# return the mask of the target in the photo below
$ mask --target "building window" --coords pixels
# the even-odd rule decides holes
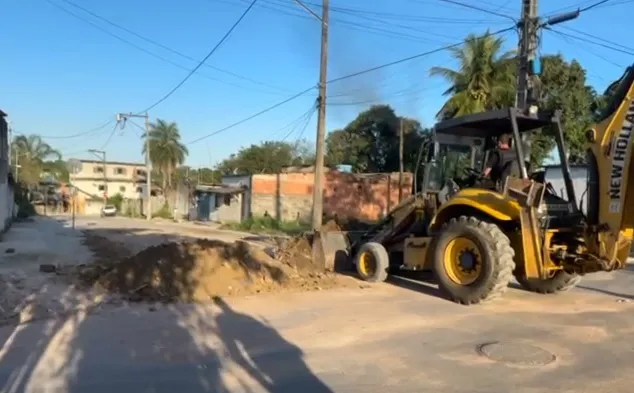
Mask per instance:
[[[98,190],[101,191],[105,191],[105,186],[103,185],[98,185]]]
[[[137,193],[141,193],[143,192],[143,188],[141,187],[137,187],[136,190]]]
[[[126,187],[124,186],[120,186],[119,189],[120,192],[124,192],[126,191]]]
[[[93,167],[93,172],[96,173],[102,173],[104,172],[104,168],[101,166],[95,166],[97,167]]]
[[[224,197],[224,205],[225,205],[229,206],[231,202],[231,194],[225,194]]]
[[[125,168],[121,167],[117,167],[115,168],[114,169],[114,173],[117,175],[125,175],[126,173],[126,172]]]
[[[146,175],[146,171],[145,170],[137,169],[136,171],[136,175],[139,176],[144,176]]]

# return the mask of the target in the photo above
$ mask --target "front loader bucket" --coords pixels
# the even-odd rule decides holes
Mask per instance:
[[[351,270],[353,266],[351,255],[350,244],[346,233],[339,231],[315,231],[313,236],[312,249],[312,256],[315,263],[330,271],[344,271]]]

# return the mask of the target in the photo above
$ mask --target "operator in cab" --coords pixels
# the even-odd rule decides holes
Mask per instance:
[[[518,174],[517,156],[513,148],[511,150],[511,134],[502,134],[498,139],[497,148],[491,151],[483,175],[491,180],[495,184],[497,189],[499,190],[503,188],[507,177],[512,174],[517,176]]]

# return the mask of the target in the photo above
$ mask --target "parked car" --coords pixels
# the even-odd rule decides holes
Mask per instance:
[[[117,210],[116,206],[112,205],[104,205],[101,209],[100,215],[102,216],[100,217],[111,217],[116,215],[117,211]]]

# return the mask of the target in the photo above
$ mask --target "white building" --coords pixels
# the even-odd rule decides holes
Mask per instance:
[[[103,199],[105,196],[110,197],[120,193],[125,199],[142,199],[145,192],[145,185],[146,173],[145,164],[137,163],[104,161],[94,160],[79,160],[82,165],[81,171],[71,176],[71,182],[77,189],[80,194],[97,199]]]
[[[0,112],[0,232],[5,231],[9,226],[12,219],[17,212],[15,206],[13,181],[10,175],[9,150],[9,144],[8,125],[6,119],[7,114],[1,111]]]

